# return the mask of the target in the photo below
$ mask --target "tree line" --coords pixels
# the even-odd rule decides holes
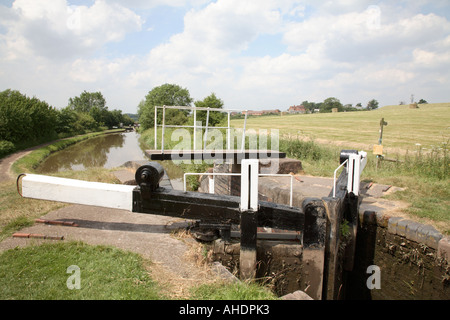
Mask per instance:
[[[100,92],[84,92],[76,97],[70,98],[67,106],[61,109],[54,108],[46,102],[35,97],[30,98],[16,90],[8,89],[0,92],[0,157],[7,155],[13,151],[56,139],[112,128],[121,124],[126,125],[131,125],[135,122],[127,115],[122,115],[122,110],[108,110],[105,99]]]
[[[303,101],[302,104],[305,108],[307,110],[311,113],[315,113],[318,109],[320,113],[327,113],[332,112],[333,109],[337,109],[339,113],[340,112],[350,111],[373,110],[379,108],[379,104],[377,100],[373,99],[368,102],[366,107],[364,108],[361,103],[357,103],[355,107],[350,104],[343,105],[340,100],[334,97],[326,98],[323,102],[317,102],[319,103],[313,102]]]

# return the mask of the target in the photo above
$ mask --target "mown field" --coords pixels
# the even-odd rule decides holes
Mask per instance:
[[[247,129],[280,129],[280,135],[297,136],[303,139],[312,139],[320,143],[336,144],[346,147],[364,148],[371,152],[372,144],[378,144],[380,124],[380,120],[384,118],[388,125],[384,127],[383,138],[383,145],[386,151],[392,153],[410,151],[414,151],[418,149],[417,143],[423,148],[429,148],[438,147],[450,139],[450,103],[439,103],[435,104],[422,104],[416,109],[410,109],[409,105],[391,106],[386,106],[376,110],[368,111],[295,115],[251,117],[247,120]],[[239,128],[243,127],[244,119],[232,120],[232,126]]]

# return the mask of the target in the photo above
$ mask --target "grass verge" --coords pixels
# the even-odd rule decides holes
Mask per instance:
[[[91,246],[78,242],[35,245],[20,249],[16,248],[3,252],[0,256],[0,299],[7,300],[99,300],[106,299],[110,300],[133,299],[163,299],[156,284],[149,275],[147,270],[149,262],[144,260],[137,254],[106,246]],[[67,283],[75,284],[72,280],[71,273],[67,271],[69,266],[77,266],[80,271],[80,289],[69,289]]]

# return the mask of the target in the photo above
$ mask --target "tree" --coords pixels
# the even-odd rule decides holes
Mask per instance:
[[[313,102],[304,101],[300,104],[304,106],[306,110],[307,110],[311,113],[314,113],[314,110],[318,108],[317,104]]]
[[[108,112],[108,108],[106,105],[106,101],[101,92],[90,92],[84,91],[78,96],[73,98],[69,98],[69,102],[67,108],[76,112],[86,114],[91,116],[97,124],[97,127],[105,125],[108,121],[109,116]],[[89,123],[89,127],[92,127],[92,124],[88,121],[83,121],[83,123]]]
[[[196,107],[201,108],[205,108],[222,109],[224,104],[222,100],[216,97],[215,93],[212,93],[201,101],[197,101],[194,103]],[[213,112],[215,111],[209,113],[209,117],[208,126],[215,126],[221,122],[226,118],[226,114],[222,112]],[[197,111],[196,116],[196,121],[201,121],[202,125],[206,125],[207,111]],[[190,117],[190,122],[194,123],[193,122],[193,117],[194,116]]]
[[[190,96],[189,91],[186,89],[174,84],[166,84],[153,88],[139,104],[138,109],[139,121],[141,126],[144,130],[154,126],[154,110],[155,106],[190,106],[193,100]],[[174,125],[178,124],[182,124],[187,121],[188,110],[184,110],[166,109],[166,124],[170,124]],[[158,111],[158,123],[161,123],[162,117],[162,113]]]
[[[422,99],[420,99],[418,103],[419,104],[428,104],[428,102],[426,100]]]
[[[369,101],[366,108],[368,109],[366,110],[373,110],[378,108],[379,104],[377,100],[373,99]]]
[[[75,134],[73,125],[77,120],[77,112],[68,107],[61,109],[58,113],[56,124],[56,130],[58,134]]]
[[[98,109],[93,111],[93,113],[101,113],[102,110],[107,110],[106,101],[101,92],[92,92],[94,93],[83,91],[79,97],[69,98],[69,102],[68,107],[74,111],[86,113],[90,113],[92,109]]]
[[[8,89],[0,93],[0,140],[6,140],[15,144],[19,143],[31,145],[29,143],[43,141],[54,137],[56,133],[57,110],[52,107],[47,103],[36,98],[37,97],[30,98],[16,90]]]
[[[339,112],[342,112],[344,110],[342,105],[339,99],[332,97],[325,99],[323,103],[320,108],[320,111],[321,113],[332,112],[332,109],[337,108]]]
[[[128,114],[124,114],[123,117],[123,122],[124,126],[133,126],[134,124],[134,119],[129,116]]]

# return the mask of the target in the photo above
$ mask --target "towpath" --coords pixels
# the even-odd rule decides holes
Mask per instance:
[[[46,146],[50,144],[56,142],[54,141],[47,143],[36,146],[23,150],[19,151],[0,159],[0,183],[10,180],[14,179],[15,178],[12,173],[11,171],[11,167],[15,161],[16,161],[35,150]]]

